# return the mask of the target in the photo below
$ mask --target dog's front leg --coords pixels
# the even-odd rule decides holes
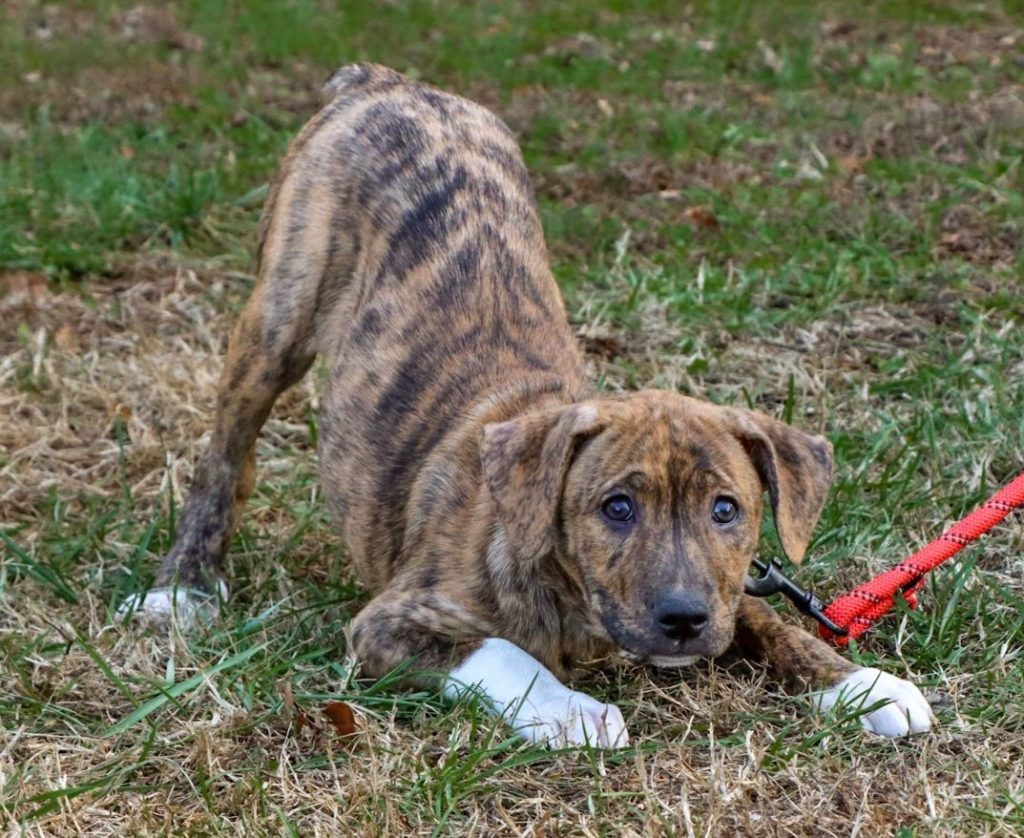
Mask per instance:
[[[615,705],[604,704],[581,692],[574,691],[563,685],[553,673],[521,648],[507,640],[492,637],[487,639],[447,675],[444,688],[446,696],[455,697],[473,688],[480,692],[492,712],[502,715],[519,735],[532,742],[546,742],[554,746],[580,745],[587,744],[601,748],[621,747],[628,744],[628,735],[621,712]]]
[[[884,736],[899,737],[928,731],[935,720],[928,703],[915,685],[871,667],[858,667],[841,656],[823,641],[799,627],[785,623],[768,604],[746,595],[741,602],[737,623],[736,643],[748,656],[764,661],[778,679],[789,686],[811,691],[819,708],[826,711],[834,707],[869,708],[882,702],[881,706],[860,716],[861,723],[869,731]]]
[[[400,583],[381,593],[358,614],[352,626],[352,643],[366,673],[379,678],[411,659],[418,671],[446,673],[442,681],[444,694],[451,699],[475,691],[493,714],[502,716],[521,737],[533,742],[545,742],[555,747],[588,744],[597,747],[622,747],[629,741],[622,715],[619,709],[564,686],[549,669],[513,642],[488,635],[487,628],[471,612],[436,591],[401,590]],[[432,680],[414,675],[413,681]]]

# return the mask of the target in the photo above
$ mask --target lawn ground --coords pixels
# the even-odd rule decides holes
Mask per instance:
[[[898,743],[863,736],[855,717],[819,718],[742,662],[705,664],[676,675],[603,662],[575,684],[623,707],[635,744],[621,752],[547,752],[518,742],[474,707],[362,680],[346,652],[345,625],[365,600],[320,502],[315,463],[317,375],[282,398],[260,441],[260,483],[230,554],[234,597],[217,625],[194,637],[124,629],[112,616],[119,600],[151,579],[204,441],[226,332],[251,286],[256,223],[269,176],[333,67],[359,58],[379,61],[489,104],[517,131],[535,182],[556,273],[597,384],[607,390],[655,386],[767,411],[832,439],[838,463],[834,489],[800,579],[830,598],[910,553],[1024,467],[1024,7],[1018,2],[640,2],[330,2],[10,3],[0,13],[0,820],[9,835],[520,834],[545,835],[1020,835],[1024,829],[1024,526],[1017,516],[930,580],[919,611],[893,615],[849,654],[920,683],[941,723],[933,734]],[[341,737],[337,702],[355,711],[355,734]]]

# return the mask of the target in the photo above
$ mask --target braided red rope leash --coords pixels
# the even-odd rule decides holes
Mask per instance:
[[[1012,511],[1024,505],[1024,472],[978,508],[926,546],[898,565],[837,599],[825,609],[824,614],[837,625],[848,629],[848,635],[838,636],[824,626],[819,626],[820,636],[845,646],[849,639],[859,637],[876,621],[893,607],[896,594],[901,592],[909,607],[917,608],[917,591],[924,585],[924,575],[953,556],[968,544],[990,530]]]

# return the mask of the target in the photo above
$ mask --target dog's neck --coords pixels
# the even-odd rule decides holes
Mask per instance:
[[[522,379],[512,384],[495,389],[478,402],[468,414],[460,430],[475,434],[486,424],[505,421],[537,411],[569,404],[585,399],[592,394],[581,381],[569,381],[562,377],[546,375],[539,375]]]

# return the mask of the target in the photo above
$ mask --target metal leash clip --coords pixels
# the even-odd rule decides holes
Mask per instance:
[[[765,597],[780,592],[789,599],[800,611],[816,620],[836,635],[844,636],[848,634],[848,630],[839,626],[830,620],[823,612],[823,603],[813,592],[800,587],[782,572],[782,561],[774,557],[770,563],[754,558],[753,565],[762,575],[758,578],[747,574],[744,585],[745,594],[757,597]]]

